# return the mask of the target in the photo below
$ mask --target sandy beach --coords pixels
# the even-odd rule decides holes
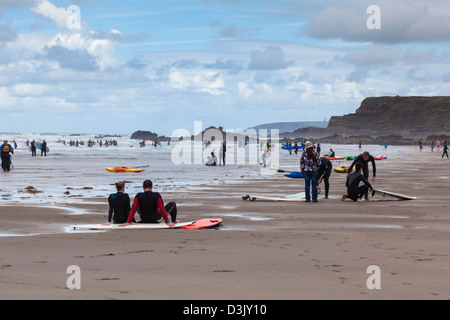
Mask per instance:
[[[363,203],[339,200],[344,191],[345,174],[332,173],[330,199],[323,199],[320,194],[318,203],[243,201],[240,197],[245,194],[280,196],[304,191],[304,180],[289,179],[280,174],[261,177],[244,177],[237,183],[206,183],[194,189],[170,191],[167,187],[161,192],[165,200],[178,202],[180,218],[185,221],[211,217],[223,217],[223,226],[214,230],[165,230],[71,231],[69,225],[107,222],[107,198],[96,195],[82,197],[79,201],[55,206],[29,204],[1,205],[2,232],[0,252],[0,299],[163,299],[190,300],[205,299],[222,300],[259,299],[278,300],[316,299],[450,299],[450,250],[447,244],[450,227],[448,192],[450,160],[441,158],[441,152],[417,151],[378,161],[376,187],[418,197],[410,202],[376,196]],[[67,267],[77,265],[81,272],[81,289],[69,290],[66,284],[68,278]],[[380,268],[380,289],[369,289],[366,282],[370,275],[366,269],[373,264]],[[128,190],[132,199],[136,189]]]

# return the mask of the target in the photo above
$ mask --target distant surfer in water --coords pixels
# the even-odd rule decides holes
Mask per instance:
[[[14,154],[14,150],[7,140],[5,140],[3,144],[0,146],[1,160],[2,164],[2,168],[6,173],[6,171],[10,171],[11,161],[11,157],[10,153],[13,154]]]
[[[354,200],[352,201],[362,202],[362,198],[364,195],[367,199],[369,189],[372,189],[372,186],[361,172],[363,165],[360,161],[355,166],[355,171],[349,174],[346,181],[347,193],[342,196],[341,201],[343,201],[347,198]],[[365,184],[363,185],[359,185],[361,181]]]
[[[45,138],[42,143],[41,150],[41,156],[45,155],[46,157],[47,150],[46,152],[47,148],[47,141],[46,143]]]
[[[153,185],[151,180],[145,180],[143,184],[143,192],[138,193],[135,198],[126,223],[121,224],[122,227],[133,223],[134,217],[137,211],[141,219],[140,223],[160,223],[164,221],[170,228],[174,228],[175,224],[181,222],[177,218],[177,208],[175,202],[169,202],[165,207],[161,195],[157,192],[152,192]],[[171,221],[167,218],[170,214]]]
[[[32,157],[36,156],[36,150],[35,141],[33,138],[33,141],[31,143],[31,147]]]
[[[112,223],[117,224],[126,223],[128,218],[131,206],[130,205],[130,200],[129,196],[125,191],[125,182],[117,182],[115,184],[117,192],[110,195],[108,199],[109,207],[108,219],[108,223],[102,225],[109,225]]]

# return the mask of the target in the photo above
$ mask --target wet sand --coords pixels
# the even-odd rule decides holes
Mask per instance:
[[[186,221],[209,217],[221,217],[225,222],[217,230],[126,230],[102,232],[74,232],[68,227],[73,224],[107,222],[107,201],[103,198],[86,198],[76,204],[48,207],[26,205],[1,207],[2,229],[15,236],[2,236],[0,250],[0,299],[168,299],[185,300],[208,299],[261,299],[280,300],[303,299],[450,299],[450,250],[447,243],[450,230],[449,191],[450,161],[441,158],[438,152],[417,152],[400,158],[378,161],[376,187],[418,197],[412,201],[398,201],[377,196],[366,202],[339,201],[344,189],[345,174],[332,173],[330,199],[319,198],[319,203],[253,202],[241,200],[243,194],[278,196],[304,191],[304,180],[286,178],[281,174],[260,179],[246,178],[238,184],[209,184],[194,191],[163,193],[165,201],[174,200],[179,204],[179,217]],[[70,275],[66,272],[69,265],[78,265],[81,271],[81,290],[69,290],[65,283]],[[368,289],[366,282],[370,275],[366,271],[370,265],[379,265],[381,273],[381,289]]]

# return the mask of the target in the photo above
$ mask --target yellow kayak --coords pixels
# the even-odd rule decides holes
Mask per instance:
[[[132,172],[137,173],[145,171],[145,169],[140,169],[124,167],[105,167],[106,170],[110,172]]]
[[[349,167],[347,166],[341,165],[343,166],[337,167],[339,168],[334,168],[333,171],[341,173],[348,173],[348,171]],[[352,171],[354,171],[354,168],[352,168]]]

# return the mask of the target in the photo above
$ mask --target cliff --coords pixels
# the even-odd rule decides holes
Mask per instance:
[[[326,131],[328,134],[351,135],[361,134],[373,136],[381,135],[385,136],[394,135],[411,138],[415,138],[424,137],[430,135],[442,135],[450,133],[450,97],[385,97],[367,98],[362,101],[361,105],[354,114],[350,114],[338,117],[338,116],[331,117]]]

